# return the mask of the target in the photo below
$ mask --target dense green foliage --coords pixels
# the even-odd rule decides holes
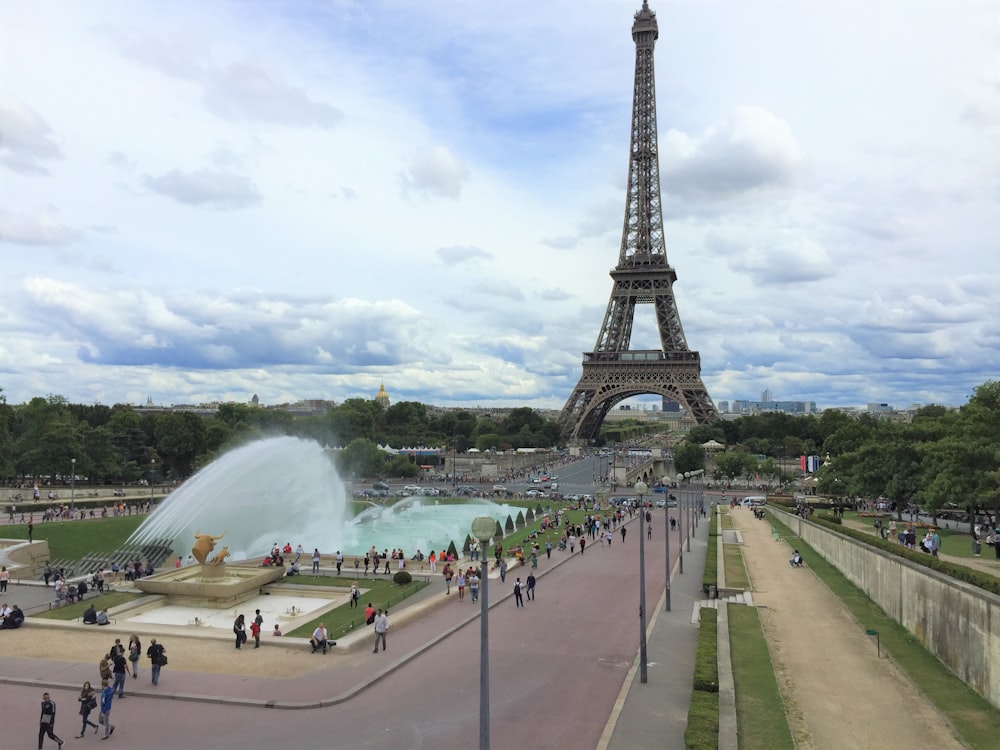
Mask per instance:
[[[515,408],[500,422],[459,410],[430,416],[422,403],[400,402],[386,408],[373,400],[350,399],[318,415],[297,416],[281,409],[265,409],[246,404],[224,403],[211,415],[185,411],[136,410],[128,404],[115,406],[70,404],[62,396],[37,397],[17,407],[7,404],[0,391],[0,481],[23,481],[38,478],[68,486],[74,467],[78,484],[133,484],[141,480],[156,482],[185,478],[225,450],[254,439],[275,435],[288,435],[314,439],[324,445],[342,447],[335,458],[343,476],[416,476],[420,470],[408,456],[393,455],[379,449],[379,444],[397,447],[429,447],[462,452],[473,447],[483,450],[503,450],[527,447],[550,447],[559,443],[558,425],[529,408]],[[428,463],[443,461],[439,456],[421,458]]]

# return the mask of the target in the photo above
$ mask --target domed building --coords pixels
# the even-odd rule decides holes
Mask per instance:
[[[384,408],[388,408],[390,404],[390,400],[388,395],[384,387],[384,383],[381,383],[379,390],[375,398],[376,403],[380,404]]]

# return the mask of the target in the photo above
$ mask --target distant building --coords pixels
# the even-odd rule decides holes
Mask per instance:
[[[390,400],[388,395],[384,387],[384,383],[381,383],[379,390],[375,398],[375,401],[384,408],[388,408],[390,404]]]
[[[777,401],[771,400],[761,401],[733,400],[731,413],[742,415],[751,415],[772,412],[777,412],[791,414],[814,414],[818,412],[815,401]],[[766,390],[763,395],[770,395]]]

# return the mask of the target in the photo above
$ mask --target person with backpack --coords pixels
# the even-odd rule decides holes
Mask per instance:
[[[151,662],[152,680],[153,685],[157,686],[161,667],[167,664],[167,659],[164,646],[159,644],[154,637],[146,653]]]

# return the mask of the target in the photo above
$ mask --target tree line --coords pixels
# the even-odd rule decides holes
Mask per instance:
[[[296,415],[280,409],[266,409],[238,403],[221,403],[214,414],[200,414],[189,411],[140,411],[129,405],[71,404],[63,396],[36,397],[21,405],[9,405],[0,389],[0,482],[10,485],[41,478],[56,484],[69,484],[74,469],[79,482],[91,484],[127,484],[183,480],[223,452],[251,440],[274,435],[288,435],[314,439],[327,447],[341,447],[335,458],[343,476],[415,476],[419,471],[406,456],[391,456],[377,446],[436,447],[463,452],[473,447],[483,451],[552,446],[559,442],[558,426],[529,408],[516,408],[499,421],[465,411],[451,411],[430,416],[425,405],[415,402],[400,402],[387,407],[366,399],[350,399],[317,415]]]

